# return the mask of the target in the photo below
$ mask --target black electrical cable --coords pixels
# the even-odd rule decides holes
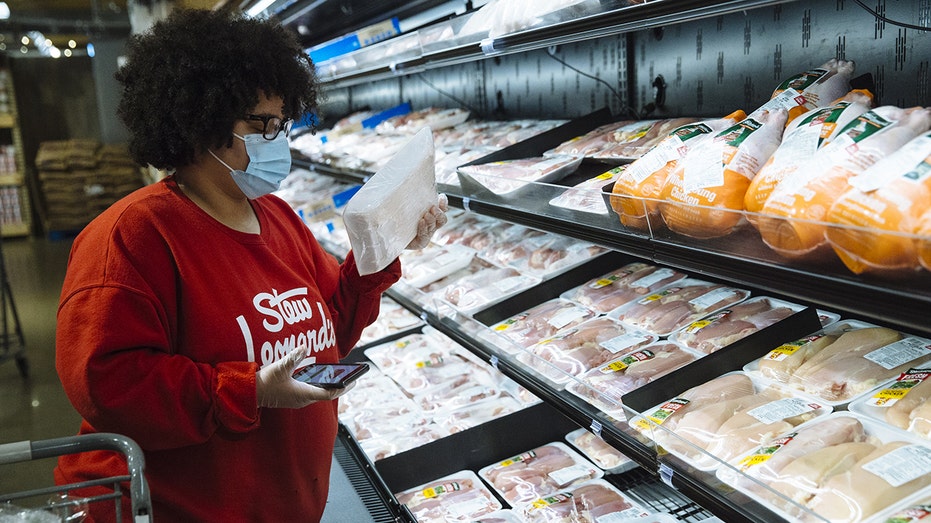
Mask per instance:
[[[441,89],[431,82],[424,77],[423,77],[422,73],[412,75],[420,80],[439,93],[453,100],[457,103],[469,110],[473,115],[479,114],[474,108],[464,101],[453,95]]]
[[[914,25],[896,21],[879,14],[874,10],[868,7],[865,3],[860,0],[854,0],[855,3],[878,19],[892,25],[898,26],[910,29],[913,29],[921,31],[931,31],[931,27]]]
[[[604,80],[581,70],[571,65],[557,56],[552,52],[547,52],[547,55],[571,70],[572,70],[581,75],[594,80],[605,85],[616,98],[622,103],[625,101],[623,99],[613,86]],[[637,120],[642,119],[640,114],[630,106],[625,106],[624,109]]]

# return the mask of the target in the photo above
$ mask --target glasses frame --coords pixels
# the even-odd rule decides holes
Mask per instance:
[[[256,121],[261,121],[263,124],[263,128],[262,135],[264,139],[271,141],[276,139],[283,130],[286,137],[289,137],[293,124],[293,119],[289,118],[282,118],[272,115],[266,115],[246,114],[244,117],[245,120]],[[269,130],[269,123],[274,120],[278,120],[278,124],[274,126],[274,132]]]

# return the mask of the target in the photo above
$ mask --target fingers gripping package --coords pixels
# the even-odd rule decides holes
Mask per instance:
[[[437,203],[438,197],[436,186],[433,139],[431,130],[427,128],[420,131],[390,160],[371,177],[346,205],[343,216],[360,275],[365,275],[380,271],[389,265],[417,235],[418,223],[422,215]]]

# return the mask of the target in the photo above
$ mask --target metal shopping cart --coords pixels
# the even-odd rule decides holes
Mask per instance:
[[[60,456],[67,454],[99,450],[110,450],[120,452],[125,455],[128,467],[128,475],[103,478],[96,480],[44,488],[10,494],[0,493],[0,503],[10,502],[32,498],[47,500],[50,495],[65,494],[72,490],[100,486],[112,488],[113,492],[87,498],[74,498],[66,497],[35,509],[59,509],[64,504],[84,504],[104,502],[114,500],[117,521],[123,521],[120,484],[129,480],[132,511],[132,521],[136,523],[151,522],[152,518],[151,501],[147,483],[144,474],[144,458],[140,447],[132,440],[122,435],[110,433],[98,433],[35,441],[24,441],[0,445],[0,465]]]

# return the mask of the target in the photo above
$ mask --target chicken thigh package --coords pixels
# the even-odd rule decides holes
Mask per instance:
[[[693,322],[739,302],[749,297],[749,291],[692,278],[687,278],[660,289],[636,301],[631,302],[608,313],[609,317],[616,318],[626,325],[652,333],[662,337],[667,336]]]
[[[459,167],[460,183],[465,187],[467,183],[476,184],[498,196],[514,196],[517,191],[534,182],[539,183],[558,181],[577,170],[583,159],[570,156],[554,156],[552,157],[535,157],[500,161]]]
[[[628,303],[646,296],[668,285],[685,278],[687,274],[668,268],[662,268],[642,262],[633,262],[611,272],[595,278],[562,294],[562,298],[578,303],[601,314],[605,314]]]
[[[566,440],[575,448],[579,450],[582,454],[604,470],[608,474],[620,473],[637,467],[638,464],[599,437],[585,428],[580,428],[566,435]]]
[[[662,376],[680,368],[698,359],[702,355],[668,341],[660,341],[642,347],[631,349],[619,354],[613,359],[591,369],[569,383],[565,389],[616,419],[626,419],[626,415],[621,400],[622,396]]]
[[[560,330],[573,327],[595,316],[595,312],[587,308],[567,300],[556,298],[545,302],[497,323],[490,328],[493,332],[503,339],[495,343],[506,352],[513,354],[536,343],[553,336]]]
[[[657,340],[657,336],[639,330],[626,327],[616,320],[606,317],[597,317],[586,321],[573,327],[565,328],[527,348],[525,352],[518,353],[517,359],[544,377],[558,389],[570,381],[573,376],[579,376],[590,370],[601,366],[623,354],[631,352]]]
[[[730,467],[722,467],[716,472],[719,479],[754,497],[788,520],[805,522],[826,521],[833,523],[880,523],[886,521],[885,515],[893,508],[928,496],[931,485],[931,447],[917,438],[891,429],[881,422],[850,412],[837,412],[801,425],[733,459]]]
[[[931,361],[931,340],[908,335],[892,329],[854,320],[842,320],[804,338],[792,341],[775,348],[763,357],[743,367],[746,371],[789,386],[814,396],[835,407],[849,403],[883,383],[914,367],[920,367]]]
[[[406,505],[419,523],[444,523],[460,521],[470,522],[500,510],[502,506],[492,493],[472,471],[464,470],[396,494],[399,503]]]
[[[478,474],[486,482],[507,502],[513,507],[533,502],[571,487],[603,476],[604,472],[599,468],[562,442],[552,442],[496,463],[483,467]]]
[[[647,517],[650,513],[607,481],[596,479],[573,488],[542,497],[534,502],[522,505],[515,510],[525,523],[587,523],[635,521]]]
[[[630,420],[630,425],[640,430],[666,450],[700,470],[713,471],[722,464],[752,449],[769,443],[775,438],[810,420],[829,414],[832,409],[816,399],[787,387],[753,378],[744,372],[734,372],[700,385]]]

